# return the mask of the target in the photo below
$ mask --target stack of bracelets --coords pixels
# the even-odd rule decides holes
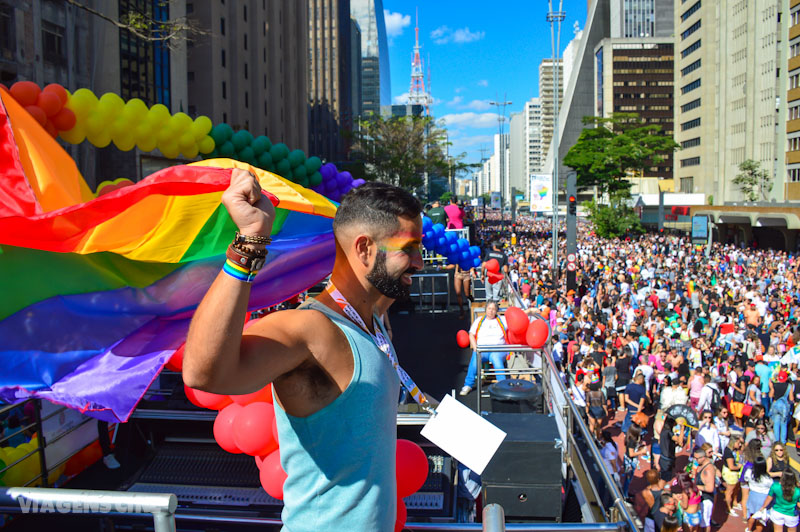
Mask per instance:
[[[235,279],[245,282],[252,282],[257,274],[263,267],[265,263],[265,259],[268,253],[265,246],[271,243],[271,237],[241,235],[237,231],[234,241],[228,248],[226,254],[227,259],[223,267],[223,271]]]

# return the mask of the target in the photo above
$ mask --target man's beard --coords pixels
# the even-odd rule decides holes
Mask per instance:
[[[380,293],[389,298],[401,301],[407,301],[410,297],[410,286],[405,284],[400,277],[396,278],[391,277],[386,268],[386,251],[378,250],[373,268],[365,277]],[[414,274],[416,269],[410,268],[405,273]]]

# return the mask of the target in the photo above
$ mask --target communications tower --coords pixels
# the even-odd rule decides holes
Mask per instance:
[[[415,42],[411,73],[411,81],[408,102],[413,105],[418,104],[424,107],[426,116],[430,116],[430,107],[432,100],[430,94],[426,91],[424,77],[424,69],[420,53],[418,18],[418,13],[415,22]]]

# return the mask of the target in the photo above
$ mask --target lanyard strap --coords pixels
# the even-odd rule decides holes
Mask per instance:
[[[370,336],[378,348],[386,354],[398,375],[400,381],[416,402],[426,408],[427,411],[433,412],[433,410],[428,404],[428,400],[411,378],[399,364],[391,343],[382,332],[380,328],[376,326],[374,334],[368,329],[362,318],[355,309],[338,290],[331,282],[326,289],[330,296],[340,307],[349,319],[357,325]]]

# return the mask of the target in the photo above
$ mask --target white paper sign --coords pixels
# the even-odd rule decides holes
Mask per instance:
[[[421,431],[422,435],[480,476],[506,436],[506,433],[495,426],[449,395],[446,395],[436,409],[436,415],[431,417]]]

